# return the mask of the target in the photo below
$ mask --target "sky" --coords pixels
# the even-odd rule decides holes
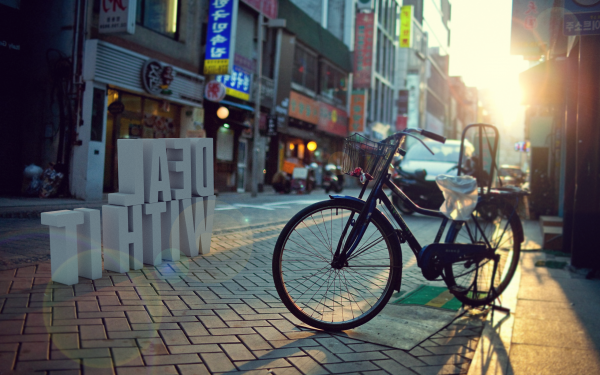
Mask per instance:
[[[451,36],[449,72],[451,76],[462,76],[466,86],[474,86],[481,89],[490,89],[497,103],[498,107],[505,116],[504,120],[507,125],[515,121],[522,110],[520,103],[520,87],[518,81],[518,74],[530,66],[521,56],[511,56],[509,52],[510,44],[512,8],[512,0],[451,0],[452,7],[451,22]]]

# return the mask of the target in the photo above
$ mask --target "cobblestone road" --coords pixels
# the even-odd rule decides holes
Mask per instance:
[[[12,371],[80,374],[315,374],[344,373],[383,374],[453,374],[466,373],[481,331],[481,321],[464,316],[409,352],[296,327],[296,321],[278,300],[271,277],[271,257],[276,238],[284,225],[275,225],[242,232],[214,234],[210,254],[122,274],[106,272],[97,280],[80,279],[80,283],[72,287],[50,283],[50,263],[0,271],[0,374]],[[403,291],[427,282],[421,277],[412,254],[405,254]]]

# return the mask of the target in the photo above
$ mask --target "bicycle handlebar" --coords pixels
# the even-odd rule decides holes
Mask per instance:
[[[442,136],[435,133],[424,130],[421,130],[421,134],[426,137],[438,142],[443,143],[445,143],[446,139],[446,138]]]

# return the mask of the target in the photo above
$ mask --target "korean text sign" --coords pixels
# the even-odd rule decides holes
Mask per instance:
[[[208,19],[207,40],[205,55],[204,74],[231,74],[235,50],[235,45],[238,4],[238,0],[210,0]]]
[[[413,6],[411,5],[407,5],[401,7],[400,26],[400,33],[399,42],[401,48],[412,48],[412,39],[411,30],[412,32]]]
[[[366,120],[367,90],[354,90],[351,97],[350,116],[350,132],[363,132],[365,128]]]
[[[100,33],[135,34],[136,16],[136,8],[137,2],[134,0],[101,0],[98,27]]]
[[[564,27],[564,35],[600,35],[600,0],[565,0]]]
[[[248,101],[250,98],[250,94],[252,78],[251,74],[250,74],[243,69],[235,65],[233,65],[232,71],[230,75],[220,75],[216,77],[216,80],[224,84],[226,88],[226,94],[240,99]]]
[[[354,57],[354,88],[369,88],[371,84],[371,73],[373,65],[373,49],[374,27],[374,13],[365,13],[363,14],[359,14],[356,19],[356,31]]]

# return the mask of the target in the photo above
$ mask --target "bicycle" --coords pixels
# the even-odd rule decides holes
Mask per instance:
[[[414,137],[429,149],[414,133],[444,143],[446,138],[424,130],[408,129],[377,143],[357,134],[346,138],[344,146],[343,171],[350,175],[360,177],[363,187],[358,197],[331,195],[329,200],[316,203],[301,210],[284,227],[275,245],[272,268],[276,290],[287,309],[302,322],[318,329],[337,331],[354,328],[369,321],[383,309],[394,291],[400,291],[402,275],[402,261],[401,244],[408,244],[415,256],[425,278],[429,280],[443,279],[450,291],[465,305],[478,306],[490,304],[502,293],[515,273],[523,240],[523,229],[516,210],[520,193],[489,188],[480,195],[475,210],[468,221],[452,221],[442,244],[440,239],[449,221],[441,212],[422,208],[413,203],[390,179],[388,167],[396,151],[405,152],[400,148],[407,136]],[[414,211],[424,215],[441,218],[442,222],[433,243],[422,247],[382,189],[384,185]],[[376,207],[377,200],[387,208],[398,228]],[[371,180],[374,184],[367,199],[361,200]],[[516,204],[510,204],[511,198],[516,198]]]

